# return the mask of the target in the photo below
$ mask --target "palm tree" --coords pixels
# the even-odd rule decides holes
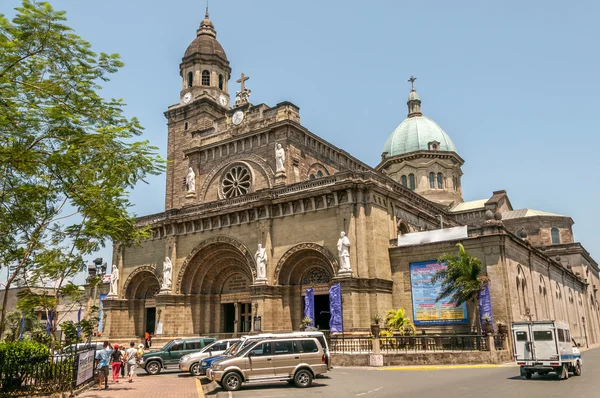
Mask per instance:
[[[389,330],[398,330],[401,335],[413,335],[415,332],[415,328],[409,318],[405,316],[405,311],[402,307],[397,310],[392,309],[387,312],[386,317],[386,325]]]
[[[452,253],[448,253],[444,254],[438,258],[438,263],[446,263],[446,268],[438,271],[431,277],[431,284],[441,280],[441,289],[436,299],[437,302],[448,297],[457,307],[465,303],[472,303],[475,310],[475,316],[479,330],[481,330],[478,313],[478,302],[480,291],[489,281],[487,274],[483,270],[483,265],[479,259],[470,255],[461,243],[457,243],[458,251],[458,257]]]

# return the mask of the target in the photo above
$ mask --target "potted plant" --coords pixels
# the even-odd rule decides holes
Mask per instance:
[[[491,322],[491,318],[490,314],[485,313],[483,317],[484,324],[483,325],[484,334],[486,335],[494,333],[493,332],[493,327]]]
[[[380,329],[380,323],[382,320],[382,316],[377,313],[376,313],[371,316],[371,332],[374,337],[379,337]]]
[[[507,335],[508,334],[508,330],[506,322],[500,320],[498,321],[497,322],[498,330],[499,334],[503,335]]]
[[[314,322],[313,321],[310,317],[306,316],[301,320],[300,328],[301,330],[305,330],[310,325]]]

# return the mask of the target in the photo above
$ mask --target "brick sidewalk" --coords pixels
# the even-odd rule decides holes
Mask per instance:
[[[109,390],[95,390],[96,386],[80,395],[78,397],[93,398],[117,398],[126,397],[131,398],[135,397],[150,398],[203,398],[202,388],[198,379],[187,374],[167,374],[154,376],[144,375],[134,378],[133,383],[128,383],[126,379],[113,384],[109,377]]]

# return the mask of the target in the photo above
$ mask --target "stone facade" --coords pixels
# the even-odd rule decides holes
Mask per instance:
[[[250,104],[248,87],[242,86],[232,109],[228,97],[222,101],[220,91],[226,92],[231,69],[207,14],[181,65],[182,89],[179,103],[167,109],[168,138],[165,212],[138,218],[138,226],[148,228],[151,236],[139,246],[114,245],[113,262],[120,270],[117,296],[104,300],[104,334],[114,338],[140,337],[146,330],[165,337],[257,331],[259,317],[261,331],[281,331],[297,329],[301,323],[305,290],[314,287],[319,326],[327,330],[328,290],[333,283],[341,283],[344,331],[368,332],[372,313],[385,314],[390,308],[403,308],[413,314],[409,263],[437,259],[441,254],[455,251],[455,241],[396,248],[397,235],[464,225],[469,226],[469,238],[462,240],[468,250],[483,260],[492,283],[493,314],[497,320],[558,319],[569,321],[574,338],[595,343],[600,337],[596,291],[598,284],[598,265],[573,238],[570,217],[514,211],[504,191],[495,191],[492,198],[472,204],[462,202],[461,167],[464,161],[455,151],[440,151],[439,147],[386,157],[376,169],[370,167],[301,126],[299,107],[287,101],[274,106]],[[337,245],[342,230],[350,241],[351,274],[340,274]],[[267,250],[266,280],[257,280],[254,256],[259,244]],[[161,289],[165,258],[172,262],[172,288]],[[433,332],[470,331],[469,325],[425,328]],[[409,171],[417,176],[415,190],[405,185],[401,177]],[[283,167],[276,166],[278,144],[284,151]],[[559,228],[561,245],[552,241],[552,228]],[[208,70],[207,88],[197,83]],[[436,174],[435,187],[431,188],[429,173]],[[190,71],[193,75],[191,87],[186,86]],[[440,189],[437,174],[444,174]],[[194,184],[189,184],[188,175],[195,176]]]

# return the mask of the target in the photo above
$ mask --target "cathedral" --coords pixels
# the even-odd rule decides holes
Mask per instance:
[[[382,144],[381,162],[373,168],[302,126],[299,107],[288,101],[272,106],[252,103],[246,76],[232,77],[230,64],[207,12],[180,63],[181,98],[164,113],[168,123],[168,136],[165,211],[141,217],[136,221],[151,232],[141,246],[114,245],[112,291],[103,301],[103,334],[112,338],[135,338],[147,332],[164,337],[298,330],[305,314],[305,294],[312,291],[315,327],[328,331],[330,322],[330,289],[334,284],[340,287],[343,332],[368,332],[372,314],[384,314],[391,309],[404,308],[421,333],[471,332],[475,324],[473,307],[434,302],[435,289],[423,283],[442,253],[457,253],[457,241],[482,262],[489,279],[490,315],[497,321],[558,319],[569,322],[574,339],[583,345],[600,342],[598,265],[573,235],[571,217],[525,208],[513,208],[506,192],[501,189],[480,200],[463,202],[461,181],[463,160],[449,135],[422,111],[422,103],[411,76],[406,117]],[[229,82],[240,84],[234,98],[230,98]]]

